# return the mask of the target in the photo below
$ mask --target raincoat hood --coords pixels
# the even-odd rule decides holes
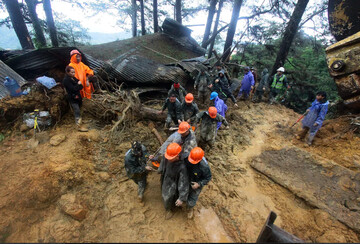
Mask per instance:
[[[225,76],[225,74],[224,70],[220,70],[218,73],[219,74],[217,75],[222,74]]]
[[[268,69],[266,68],[264,68],[262,72],[262,76],[266,75],[268,73]]]
[[[76,58],[76,54],[72,55],[70,60],[72,64],[73,63],[78,63]],[[82,57],[80,54],[80,63],[82,61]]]

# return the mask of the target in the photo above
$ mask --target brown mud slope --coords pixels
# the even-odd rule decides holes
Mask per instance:
[[[326,158],[326,151],[336,150],[338,145],[328,144],[322,145],[321,139],[316,141],[313,148],[304,147],[303,143],[292,139],[291,131],[287,128],[299,115],[283,107],[264,104],[252,104],[241,102],[238,109],[231,107],[227,115],[230,125],[230,130],[220,130],[215,148],[206,153],[213,175],[213,180],[204,188],[197,205],[194,220],[187,220],[185,212],[179,209],[171,220],[164,220],[165,211],[161,199],[159,176],[156,172],[149,175],[144,207],[136,199],[136,185],[126,177],[123,165],[124,155],[129,148],[131,140],[141,140],[152,153],[159,147],[159,143],[151,131],[148,121],[138,121],[128,122],[114,134],[108,134],[110,125],[100,129],[99,122],[85,116],[91,131],[84,133],[77,132],[74,127],[72,114],[68,114],[48,134],[35,149],[30,149],[22,133],[15,132],[0,144],[0,241],[13,242],[230,242],[232,241],[254,243],[271,209],[279,215],[275,222],[278,226],[308,242],[359,242],[359,235],[323,210],[316,208],[262,174],[250,167],[250,162],[268,150],[278,150],[291,147],[299,147],[312,155]],[[65,140],[56,146],[52,146],[54,139],[48,139],[56,135],[61,142],[61,135],[65,135]],[[168,135],[162,130],[163,124],[155,124],[164,139]],[[337,142],[348,145],[349,141],[359,139],[354,134],[352,139]]]

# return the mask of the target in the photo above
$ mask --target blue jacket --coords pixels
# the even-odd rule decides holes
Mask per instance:
[[[215,99],[214,104],[216,108],[218,113],[224,117],[228,107],[227,106],[222,99],[221,99],[217,96]]]
[[[250,70],[249,72],[245,74],[243,79],[241,83],[241,90],[248,91],[252,90],[251,89],[251,86],[254,86],[255,82],[253,74],[252,74]]]
[[[320,101],[315,100],[309,109],[310,110],[309,112],[302,121],[303,126],[308,127],[313,130],[319,130],[322,125],[326,115],[328,108],[329,102],[327,101],[323,103],[318,102]],[[315,127],[313,127],[314,123],[316,123],[319,125]]]

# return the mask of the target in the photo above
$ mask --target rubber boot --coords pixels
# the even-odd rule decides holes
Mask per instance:
[[[170,210],[167,210],[166,212],[165,219],[167,220],[172,218],[174,214],[174,212]]]
[[[307,143],[310,147],[311,146],[314,138],[315,136],[316,135],[312,135],[310,134],[308,138]]]
[[[82,118],[78,119],[77,124],[76,122],[78,131],[82,132],[86,132],[89,130],[87,128],[81,125],[82,119],[80,119]]]
[[[195,209],[191,208],[187,210],[187,217],[188,219],[192,219],[194,215],[194,210]]]

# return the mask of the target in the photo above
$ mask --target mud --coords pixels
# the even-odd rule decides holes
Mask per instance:
[[[136,184],[127,178],[123,165],[124,155],[130,147],[130,141],[139,140],[145,144],[150,152],[155,152],[160,145],[148,125],[149,121],[127,121],[116,135],[110,135],[108,131],[112,125],[101,127],[101,122],[85,114],[84,118],[91,130],[85,133],[77,132],[73,123],[73,114],[68,114],[48,133],[50,138],[56,135],[66,135],[66,140],[56,146],[51,146],[49,141],[41,143],[34,149],[29,148],[22,132],[15,131],[0,144],[0,240],[8,242],[233,242],[255,242],[271,209],[278,214],[276,225],[308,242],[359,242],[359,235],[323,210],[316,208],[265,176],[252,169],[250,165],[251,160],[260,156],[264,150],[279,150],[289,147],[299,147],[313,155],[326,158],[327,152],[338,146],[333,144],[322,145],[320,132],[313,148],[308,148],[291,137],[292,131],[286,129],[299,115],[284,107],[240,102],[239,109],[231,107],[227,115],[230,123],[230,130],[220,130],[215,148],[205,153],[213,174],[213,179],[203,190],[195,210],[194,220],[187,220],[185,210],[178,209],[172,219],[164,220],[165,211],[161,199],[159,176],[156,172],[149,174],[144,206],[136,198]],[[160,122],[154,125],[164,139],[168,136]],[[359,137],[354,134],[352,138],[340,143],[347,144]]]

